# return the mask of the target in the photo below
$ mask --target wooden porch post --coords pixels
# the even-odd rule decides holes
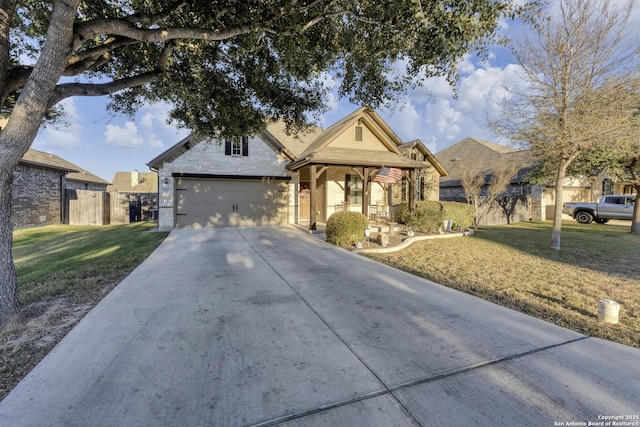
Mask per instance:
[[[415,209],[415,169],[410,169],[408,172],[408,192],[409,190],[408,199],[408,203],[410,211],[414,211]]]
[[[363,184],[363,201],[362,212],[368,219],[369,217],[368,211],[370,204],[369,179],[369,168],[365,167],[363,170],[363,178],[362,176]]]
[[[317,166],[314,164],[310,166],[310,199],[309,197],[310,205],[310,230],[316,230],[316,224],[317,202],[316,174]]]

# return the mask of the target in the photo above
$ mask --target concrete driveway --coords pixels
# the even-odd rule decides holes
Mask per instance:
[[[376,263],[330,245],[290,227],[175,230],[156,251],[77,325],[69,334],[0,404],[0,426],[210,426],[281,425],[294,426],[525,425],[550,426],[573,422],[606,422],[613,416],[640,427],[640,350],[585,336],[569,331]]]

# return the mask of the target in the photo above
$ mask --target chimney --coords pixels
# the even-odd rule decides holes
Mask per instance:
[[[131,187],[135,187],[136,186],[139,184],[139,172],[136,170],[135,170],[131,172]]]

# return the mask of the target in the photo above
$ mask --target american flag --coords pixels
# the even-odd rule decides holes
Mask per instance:
[[[389,168],[384,166],[380,168],[378,173],[375,177],[373,182],[377,182],[386,184],[390,183],[392,184],[397,182],[402,179],[402,170],[397,168]]]

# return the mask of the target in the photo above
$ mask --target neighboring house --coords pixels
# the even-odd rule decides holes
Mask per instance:
[[[12,220],[13,228],[22,228],[42,225],[67,223],[68,199],[69,191],[84,190],[104,192],[108,182],[85,170],[55,155],[32,149],[29,149],[15,168],[12,191]]]
[[[532,167],[530,152],[474,138],[468,137],[435,154],[437,158],[449,172],[448,176],[440,178],[440,200],[467,202],[461,182],[461,167],[471,167],[482,171],[487,177],[502,164],[518,164],[518,174],[511,182],[504,194],[493,206],[480,208],[489,210],[482,215],[481,225],[500,224],[519,221],[552,219],[555,206],[555,188],[529,183],[526,178]],[[594,200],[607,191],[606,182],[602,178],[570,177],[565,180],[563,191],[563,201],[589,201]],[[487,195],[485,186],[482,195]]]
[[[498,224],[525,221],[531,219],[543,219],[542,207],[538,205],[542,188],[530,185],[525,179],[527,173],[531,167],[529,160],[529,150],[520,150],[502,145],[469,137],[454,144],[435,154],[438,159],[447,169],[449,175],[440,179],[440,200],[468,202],[461,182],[462,172],[465,167],[484,174],[487,182],[492,172],[504,165],[517,165],[518,172],[498,201],[491,206],[484,206],[478,201],[480,225]],[[481,197],[486,196],[487,190],[486,184],[481,190]]]
[[[362,107],[326,129],[312,128],[309,132],[301,134],[287,134],[284,124],[279,122],[271,125],[261,134],[249,136],[241,136],[223,141],[199,141],[190,135],[148,163],[151,169],[158,172],[160,205],[159,210],[159,225],[161,229],[231,225],[300,224],[313,230],[318,222],[325,222],[336,211],[345,210],[358,211],[373,218],[382,212],[393,212],[393,205],[403,198],[412,205],[416,199],[427,197],[437,198],[437,187],[426,185],[416,188],[421,183],[434,182],[447,172],[421,143],[415,142],[404,147],[409,156],[403,153],[403,142],[373,110]],[[393,172],[401,170],[406,191],[389,191],[391,186],[403,188],[401,184],[383,184],[373,181],[382,167]],[[416,158],[411,158],[415,148]]]
[[[112,194],[112,208],[114,208],[114,193],[117,193],[118,197],[120,209],[125,209],[129,217],[128,221],[122,218],[119,222],[131,222],[152,220],[157,219],[158,201],[158,177],[156,172],[141,172],[137,171],[125,172],[120,171],[115,173],[111,184],[106,189]],[[115,218],[115,211],[112,214],[112,222]]]

